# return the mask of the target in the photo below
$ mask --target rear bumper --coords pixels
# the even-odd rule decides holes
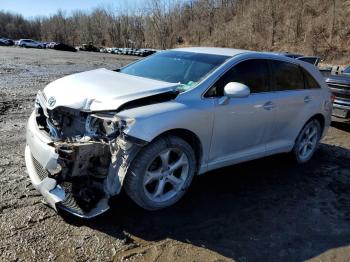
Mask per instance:
[[[50,177],[50,174],[59,168],[58,160],[59,156],[55,151],[55,148],[52,140],[39,130],[37,126],[34,111],[28,121],[26,133],[25,161],[28,173],[32,184],[36,190],[38,190],[45,199],[48,205],[57,211],[59,209],[63,209],[81,218],[91,218],[103,213],[109,209],[108,203],[108,199],[102,199],[92,210],[87,213],[71,208],[72,204],[71,194],[65,190],[62,186],[58,184],[56,179]]]

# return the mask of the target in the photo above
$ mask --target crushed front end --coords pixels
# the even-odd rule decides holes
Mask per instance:
[[[120,192],[124,177],[131,162],[139,150],[146,142],[133,138],[129,138],[123,133],[123,129],[129,124],[128,120],[117,118],[115,112],[95,113],[63,107],[59,107],[49,110],[46,106],[47,101],[43,94],[39,91],[35,104],[35,109],[28,121],[26,135],[27,143],[25,152],[26,166],[33,185],[44,197],[48,205],[56,210],[60,208],[80,217],[89,218],[99,215],[109,209],[108,201],[110,197]]]

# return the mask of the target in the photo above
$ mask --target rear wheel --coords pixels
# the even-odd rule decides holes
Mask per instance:
[[[320,140],[321,136],[321,127],[319,121],[318,121],[314,119],[314,120],[309,121],[303,128],[300,133],[296,141],[293,151],[295,158],[298,163],[304,163],[310,160],[316,150]]]
[[[195,173],[196,161],[193,150],[189,144],[182,139],[174,136],[166,136],[155,141],[146,146],[138,155],[131,165],[125,179],[124,185],[126,193],[140,206],[145,209],[151,210],[155,210],[167,207],[177,202],[183,196],[190,184]]]

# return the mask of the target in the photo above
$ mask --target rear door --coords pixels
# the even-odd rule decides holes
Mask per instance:
[[[274,109],[271,103],[269,89],[270,82],[269,75],[269,68],[267,60],[259,59],[253,59],[240,62],[222,76],[207,94],[216,98],[212,141],[209,160],[209,168],[214,168],[262,156],[266,153],[266,141],[270,140],[270,133],[274,120]],[[230,82],[237,82],[245,84],[250,88],[251,94],[245,98],[232,98],[227,100],[224,96],[224,86]]]
[[[313,93],[311,89],[305,88],[304,78],[305,78],[303,69],[297,64],[283,61],[271,60],[270,63],[272,87],[271,100],[276,109],[275,111],[276,115],[270,139],[267,144],[267,152],[272,153],[288,150],[293,146],[296,137],[305,123],[307,115],[315,100],[315,93]]]

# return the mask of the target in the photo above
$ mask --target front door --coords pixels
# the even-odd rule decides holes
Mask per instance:
[[[270,83],[269,76],[269,69],[267,61],[260,59],[244,60],[236,65],[221,77],[209,92],[208,94],[215,97],[216,101],[214,116],[213,134],[209,158],[209,169],[211,169],[263,156],[266,151],[266,143],[270,138],[270,130],[273,126],[275,109],[270,99],[269,87]],[[246,85],[251,89],[251,94],[245,98],[235,98],[227,99],[224,95],[224,86],[230,82],[238,82]]]

